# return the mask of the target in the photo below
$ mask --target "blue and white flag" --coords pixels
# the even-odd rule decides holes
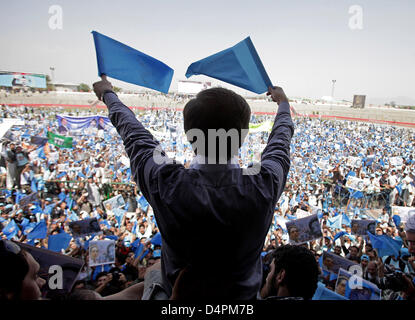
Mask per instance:
[[[18,226],[13,219],[12,219],[2,231],[7,238],[9,240],[16,236],[17,236],[19,230]]]

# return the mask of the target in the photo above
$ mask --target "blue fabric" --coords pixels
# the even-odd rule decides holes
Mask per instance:
[[[327,226],[332,229],[341,229],[342,227],[342,220],[343,216],[340,214],[336,216],[331,218],[327,219]]]
[[[18,226],[13,219],[12,219],[2,231],[9,241],[11,239],[15,236],[16,236],[19,230]]]
[[[396,240],[386,235],[382,235],[378,236],[377,235],[373,235],[369,232],[366,232],[369,236],[371,244],[372,244],[373,248],[377,249],[379,257],[380,256],[381,257],[393,255],[397,257],[399,256],[399,253],[402,246],[402,241]]]
[[[45,207],[43,211],[44,214],[49,215],[50,215],[56,205],[57,204],[54,203],[50,204],[46,206]]]
[[[261,94],[268,91],[268,87],[273,85],[272,84],[249,36],[247,38],[230,48],[224,50],[193,63],[187,68],[186,77],[188,78],[193,75],[197,75],[202,74],[234,85],[256,93]]]
[[[139,204],[141,209],[145,212],[147,212],[149,204],[145,198],[144,196],[141,196],[139,200],[138,199],[138,204]]]
[[[399,227],[401,222],[401,219],[399,215],[394,215],[392,218],[394,222],[396,227]]]
[[[46,238],[47,234],[47,226],[45,222],[43,221],[40,222],[36,224],[36,225],[31,232],[27,235],[27,239],[31,240],[32,239],[42,239]]]
[[[54,235],[50,235],[48,238],[48,249],[55,252],[61,252],[62,249],[66,249],[69,245],[72,238],[72,236],[64,232]]]
[[[95,45],[98,67],[98,75],[100,76],[104,74],[110,77],[130,83],[159,91],[167,94],[173,77],[174,70],[162,62],[122,43],[97,32],[92,30]]]
[[[134,252],[135,256],[134,258],[137,258],[143,251],[144,247],[142,243],[140,243],[140,238],[132,243],[130,247],[133,252]]]
[[[351,221],[349,217],[344,212],[342,215],[342,224],[346,225],[347,226],[351,226]]]
[[[122,220],[126,212],[126,210],[118,208],[117,208],[113,210],[113,212],[117,221],[118,225],[118,227],[120,227],[122,222]]]
[[[29,223],[26,227],[25,225],[25,228],[23,229],[23,233],[26,235],[28,234],[33,230],[36,225],[36,223],[34,222]]]
[[[334,242],[339,238],[347,234],[347,232],[343,231],[338,232],[335,236],[334,235],[333,242]]]
[[[151,239],[151,243],[156,246],[157,245],[161,246],[162,244],[162,240],[160,232],[159,232]]]

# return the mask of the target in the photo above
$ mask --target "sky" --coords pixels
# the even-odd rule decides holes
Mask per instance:
[[[50,67],[54,66],[54,81],[91,84],[98,80],[95,50],[91,31],[95,30],[130,46],[162,61],[175,70],[170,90],[177,90],[177,81],[186,79],[185,75],[187,68],[191,63],[234,45],[249,35],[273,84],[283,87],[287,95],[315,98],[331,95],[332,79],[336,80],[334,95],[336,99],[352,100],[354,94],[365,94],[369,102],[379,98],[398,100],[397,103],[415,102],[414,78],[415,72],[415,0],[258,0],[254,1],[214,0],[205,1],[189,0],[130,1],[28,0],[0,1],[0,18],[2,22],[0,54],[0,70],[51,74]],[[48,26],[51,15],[48,10],[53,4],[62,7],[62,29],[53,30]],[[362,10],[362,29],[351,29],[349,24],[356,12],[348,13],[352,5],[358,5]],[[249,92],[204,76],[193,76],[188,80],[209,81],[233,89],[245,95]],[[139,90],[140,87],[111,79],[113,84],[126,89]]]

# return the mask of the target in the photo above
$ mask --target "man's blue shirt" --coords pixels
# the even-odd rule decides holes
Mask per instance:
[[[190,264],[193,270],[198,276],[198,283],[217,297],[246,300],[255,298],[262,282],[262,269],[261,254],[266,236],[272,220],[276,203],[284,189],[290,166],[290,143],[294,130],[288,103],[281,103],[267,144],[261,156],[261,166],[259,172],[253,175],[246,175],[241,167],[231,164],[200,164],[187,169],[181,164],[173,162],[161,163],[153,155],[159,144],[137,119],[134,113],[119,100],[116,94],[109,92],[104,95],[104,101],[108,107],[110,120],[123,140],[126,152],[130,159],[132,175],[143,194],[152,207],[162,238],[162,275],[164,288],[170,294],[179,271]]]

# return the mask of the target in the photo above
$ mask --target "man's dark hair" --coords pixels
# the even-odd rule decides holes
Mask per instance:
[[[318,277],[319,273],[319,268],[313,253],[308,249],[302,246],[285,245],[276,249],[274,253],[274,258],[275,270],[272,279],[272,283],[274,284],[278,273],[282,270],[285,270],[285,276],[281,285],[285,285],[287,289],[292,297],[301,297],[306,300],[308,300],[312,298],[317,288]]]
[[[197,154],[201,151],[201,154],[207,156],[208,154],[207,146],[209,145],[208,138],[208,129],[225,129],[226,132],[232,129],[236,129],[239,135],[238,148],[242,145],[242,140],[241,129],[249,129],[249,123],[251,112],[249,105],[243,97],[230,90],[223,88],[211,88],[198,93],[196,97],[188,102],[184,108],[183,112],[184,120],[184,130],[187,132],[192,129],[199,129],[205,134],[205,152],[201,150],[197,150]],[[229,136],[227,139],[227,161],[235,155],[235,150],[231,150],[231,142]],[[216,140],[216,159],[218,162],[219,156],[219,144]],[[196,140],[193,137],[193,141],[188,141],[192,143]]]
[[[26,258],[26,251],[22,250],[16,254],[9,252],[5,249],[2,241],[0,241],[0,300],[8,300],[8,294],[12,293],[12,300],[18,300],[21,294],[22,287],[24,279],[29,271],[29,265]]]

